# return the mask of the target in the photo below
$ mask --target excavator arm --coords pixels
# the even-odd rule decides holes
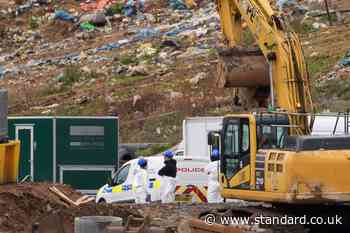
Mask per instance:
[[[290,134],[295,135],[306,135],[310,133],[310,128],[307,117],[304,113],[313,112],[313,107],[309,83],[309,76],[304,58],[300,41],[298,37],[279,14],[277,10],[273,8],[268,0],[217,0],[218,11],[220,15],[222,30],[230,48],[240,45],[242,32],[242,21],[244,21],[254,37],[269,66],[270,90],[270,97],[269,101],[271,109],[275,109],[279,112],[284,112],[289,115],[290,123],[291,127]]]

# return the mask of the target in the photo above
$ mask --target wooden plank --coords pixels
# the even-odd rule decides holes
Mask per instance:
[[[52,191],[54,193],[63,200],[72,205],[77,206],[79,205],[73,201],[69,198],[62,192],[55,187],[54,186],[49,188],[51,192]]]
[[[82,202],[88,198],[90,197],[86,195],[85,195],[81,197],[76,200],[75,202],[78,203]]]
[[[88,203],[89,202],[93,201],[96,199],[93,197],[89,197],[79,202],[75,202],[79,205],[77,206]]]

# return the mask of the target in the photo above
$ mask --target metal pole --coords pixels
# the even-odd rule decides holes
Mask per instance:
[[[335,135],[337,129],[338,121],[339,123],[340,112],[339,112],[337,117],[333,132],[333,135]],[[345,126],[345,121],[344,124]]]
[[[273,77],[273,70],[272,63],[270,60],[269,65],[269,71],[270,87],[271,102],[271,106],[273,110],[275,107],[275,101],[274,92]]]
[[[327,13],[329,22],[329,25],[332,26],[332,21],[331,16],[329,11],[328,0],[324,0]]]
[[[346,125],[346,133],[348,136],[349,132],[349,109],[347,109],[346,116],[347,120]]]

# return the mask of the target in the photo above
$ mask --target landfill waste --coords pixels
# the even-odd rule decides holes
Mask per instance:
[[[150,28],[142,28],[144,29],[140,29],[135,37],[139,40],[155,37],[160,35],[160,31],[158,29]]]
[[[89,31],[93,31],[96,27],[88,22],[84,22],[80,24],[80,28],[83,30]]]
[[[49,3],[47,2],[49,1],[37,0],[29,0],[25,1],[24,3],[24,1],[20,4],[16,4],[16,7],[14,11],[15,15],[18,16],[26,12],[30,11],[33,7],[37,7],[41,5]],[[9,13],[13,13],[12,12],[9,8]]]
[[[339,63],[339,66],[345,67],[350,66],[350,48],[345,55],[344,58],[343,57]]]
[[[199,33],[198,35],[204,34],[203,32],[207,33],[209,29],[215,30],[219,28],[219,17],[216,11],[215,4],[210,3],[207,8],[200,10],[195,16],[188,18],[184,18],[179,21],[172,24],[141,28],[134,30],[134,34],[117,40],[113,42],[109,42],[98,47],[88,49],[83,52],[88,55],[89,59],[88,60],[94,63],[109,60],[104,57],[96,56],[97,53],[110,51],[134,44],[148,39],[166,37],[175,37],[182,33],[184,34]],[[14,65],[6,69],[6,74],[16,74],[19,72],[26,72],[37,67],[45,67],[55,65],[69,65],[81,63],[82,59],[80,53],[74,53],[74,52],[47,58],[37,59],[30,59],[27,63],[23,64]],[[67,39],[56,43],[43,44],[37,52],[43,53],[47,50],[51,50],[54,51],[69,47],[74,48],[76,44],[73,39]],[[191,48],[181,55],[184,57],[189,57],[192,55],[200,55],[208,52],[208,48],[202,48],[204,44],[199,44],[197,48]],[[80,28],[88,31],[92,28],[90,24],[83,24],[84,17],[91,19],[91,16],[97,15],[93,13],[88,16],[84,16],[80,18]],[[17,53],[6,55],[5,60],[11,60]],[[78,34],[77,38],[84,38],[84,34]]]
[[[278,0],[277,3],[277,5],[281,8],[288,6],[293,6],[297,4],[297,1],[295,0]]]
[[[137,50],[137,56],[138,58],[143,57],[148,57],[153,56],[157,53],[157,49],[153,48],[151,43],[145,43],[147,44],[142,44]]]
[[[104,9],[110,4],[114,3],[116,1],[112,0],[96,0],[95,2],[87,3],[81,3],[80,6],[83,11],[100,11]]]
[[[169,40],[171,39],[162,41],[161,46],[166,47],[173,47],[179,49],[177,48],[181,48],[180,47],[179,43],[173,40]]]
[[[123,7],[124,5],[121,3],[117,2],[117,3],[110,5],[105,11],[106,16],[113,16],[117,14],[122,14],[123,12],[122,13]]]
[[[143,0],[136,0],[138,1],[131,0],[127,0],[122,10],[124,15],[130,17],[136,15],[138,11],[142,13],[143,11],[144,13],[144,5],[145,1]]]
[[[5,73],[5,69],[1,66],[0,67],[0,78],[2,78]]]
[[[188,8],[192,8],[197,6],[197,2],[194,0],[185,0],[186,5]]]
[[[190,83],[196,85],[201,81],[201,80],[206,79],[207,75],[206,73],[200,72],[202,73],[198,73],[196,76],[189,80]]]
[[[324,85],[324,83],[331,80],[336,80],[334,79],[340,80],[343,78],[349,79],[347,78],[350,77],[350,50],[349,48],[345,55],[335,66],[332,71],[325,75],[321,77],[318,81],[319,81],[318,85],[320,86]]]
[[[187,5],[181,0],[169,0],[169,4],[172,9],[177,10],[185,10],[187,9]]]
[[[54,18],[59,20],[68,21],[74,22],[76,18],[67,12],[63,10],[57,10],[55,13],[55,14]]]
[[[329,26],[325,25],[327,24],[321,23],[316,22],[312,24],[312,27],[315,29],[325,28]]]
[[[80,23],[85,22],[87,22],[95,26],[103,26],[107,23],[106,16],[102,13],[93,13],[91,14],[86,14],[80,17],[80,20],[79,18]]]

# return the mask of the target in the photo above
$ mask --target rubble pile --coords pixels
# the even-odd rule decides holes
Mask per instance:
[[[130,215],[137,217],[142,217],[142,213],[136,209],[131,208],[127,205],[122,205],[117,207],[111,208],[102,205],[98,206],[92,201],[78,206],[70,205],[50,190],[54,187],[73,200],[78,200],[83,195],[68,186],[59,184],[39,183],[23,183],[14,185],[4,185],[0,187],[0,232],[11,232],[22,233],[32,232],[33,225],[39,225],[39,232],[74,232],[74,218],[81,216],[92,216],[97,215],[106,216],[111,215],[121,217],[125,219]]]
[[[321,77],[319,81],[323,82],[338,79],[349,78],[350,76],[350,49],[349,49],[343,58],[337,63],[332,71],[326,75],[322,77]]]
[[[48,190],[52,185],[44,183],[39,183],[35,184],[29,183],[24,184],[12,185],[2,185],[0,188],[0,232],[30,232],[31,226],[34,222],[39,221],[41,216],[43,216],[53,211],[56,211],[65,207],[65,203]],[[79,198],[81,195],[68,186],[62,185],[54,185],[58,188],[74,199]]]
[[[151,220],[151,224],[155,226],[159,226],[168,230],[168,232],[176,232],[177,227],[181,220],[186,219],[190,217],[197,218],[200,214],[215,208],[227,208],[227,204],[216,204],[212,205],[204,204],[199,205],[175,204],[157,204],[157,203],[145,205],[125,204],[101,205],[96,205],[93,201],[79,206],[69,206],[49,189],[54,186],[74,201],[78,199],[83,195],[68,186],[58,184],[40,183],[24,183],[15,185],[5,185],[0,187],[0,232],[11,232],[22,233],[32,232],[32,228],[35,224],[39,226],[39,232],[74,232],[74,218],[82,216],[114,216],[121,217],[125,222],[129,216],[140,217],[150,216]]]
[[[322,28],[326,28],[331,25],[335,25],[343,23],[348,23],[350,19],[350,5],[348,1],[344,0],[327,0],[327,6],[324,0],[278,0],[277,3],[278,7],[283,11],[284,15],[288,17],[292,21],[298,21],[303,24],[310,25],[314,30],[318,30]],[[328,5],[328,11],[326,10]]]

